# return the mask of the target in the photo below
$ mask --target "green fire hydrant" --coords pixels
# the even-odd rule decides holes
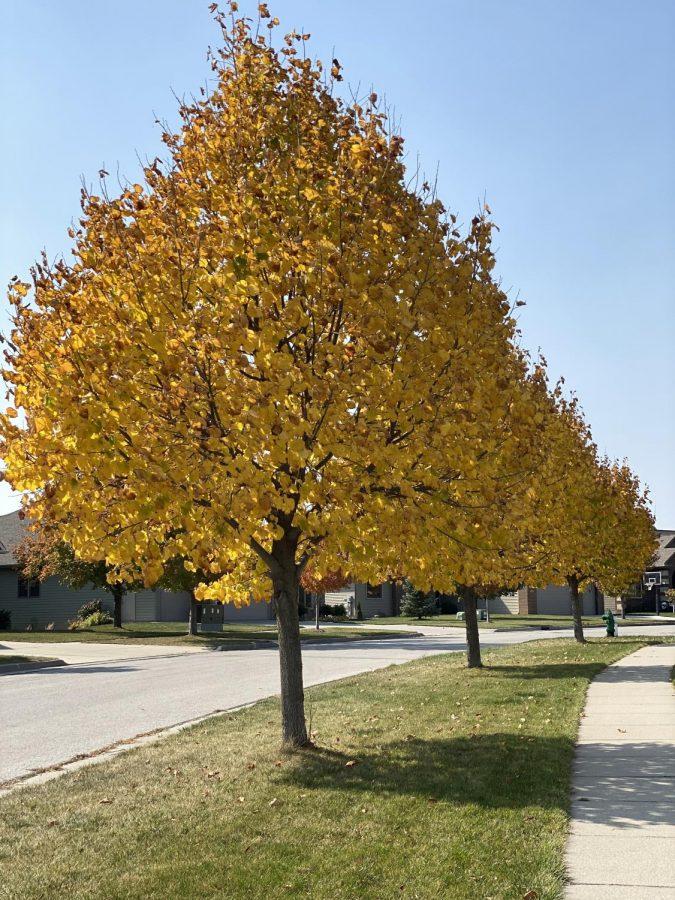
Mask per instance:
[[[602,618],[606,625],[606,635],[609,636],[615,637],[617,632],[615,620],[614,616],[611,610],[607,610],[603,615]]]

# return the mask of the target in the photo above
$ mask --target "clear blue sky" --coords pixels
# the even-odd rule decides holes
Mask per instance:
[[[520,318],[525,346],[545,351],[553,376],[561,374],[580,396],[600,449],[628,461],[650,488],[659,527],[675,527],[675,4],[670,0],[507,0],[387,2],[377,0],[270,0],[271,11],[287,26],[312,32],[314,52],[325,60],[335,54],[344,66],[349,83],[385,95],[400,117],[410,160],[433,174],[438,164],[440,195],[466,222],[485,196],[501,229],[498,240],[499,272],[506,287],[526,301]],[[159,132],[152,115],[176,119],[173,93],[193,92],[209,77],[205,48],[219,37],[203,0],[58,0],[3,0],[0,15],[0,75],[3,135],[0,144],[0,283],[25,271],[44,246],[51,256],[67,250],[66,227],[77,216],[81,175],[92,181],[101,165],[133,178],[138,173],[138,158],[160,153]],[[1,511],[17,506],[6,490],[0,497]],[[255,4],[240,0],[241,10],[255,12]]]

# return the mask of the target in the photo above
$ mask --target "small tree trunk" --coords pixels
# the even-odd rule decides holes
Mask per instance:
[[[122,628],[122,606],[124,594],[124,589],[119,585],[114,585],[112,590],[114,602],[113,619],[114,628]]]
[[[188,634],[194,636],[198,634],[197,621],[197,603],[193,590],[190,593],[190,607],[189,611]]]
[[[460,591],[464,604],[466,637],[467,641],[467,665],[469,668],[482,667],[479,631],[477,615],[477,601],[475,591],[470,587],[463,587]]]
[[[320,631],[320,609],[321,601],[320,599],[322,595],[318,593],[314,593],[315,611],[315,625],[316,631]]]
[[[582,620],[582,602],[579,593],[579,582],[577,576],[568,576],[567,580],[570,589],[571,605],[574,624],[574,634],[575,640],[581,643],[585,643]]]
[[[273,580],[278,631],[281,685],[282,725],[282,737],[284,745],[290,748],[306,745],[308,741],[305,719],[301,647],[298,606],[299,584],[295,561],[295,553],[285,547],[285,552],[277,554],[278,569],[273,575]]]

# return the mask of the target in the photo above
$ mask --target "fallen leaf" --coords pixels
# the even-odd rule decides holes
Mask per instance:
[[[99,804],[109,804],[113,803],[113,800],[109,798],[105,797],[100,800],[99,799]]]
[[[522,900],[538,900],[539,895],[536,891],[532,890],[524,894]]]
[[[350,760],[345,763],[345,767],[352,767],[356,765],[357,764],[357,760]]]

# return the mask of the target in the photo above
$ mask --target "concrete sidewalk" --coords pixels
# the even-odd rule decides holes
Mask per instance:
[[[9,641],[3,640],[0,644],[0,666],[4,655],[18,655],[32,657],[57,658],[70,665],[114,662],[208,652],[208,648],[201,646],[193,646],[174,644],[117,643],[66,641],[62,642],[18,641]]]
[[[566,858],[569,882],[565,897],[569,900],[675,900],[675,695],[671,683],[671,670],[675,662],[675,645],[645,647],[609,667],[590,686],[580,728],[574,766],[570,832]]]

